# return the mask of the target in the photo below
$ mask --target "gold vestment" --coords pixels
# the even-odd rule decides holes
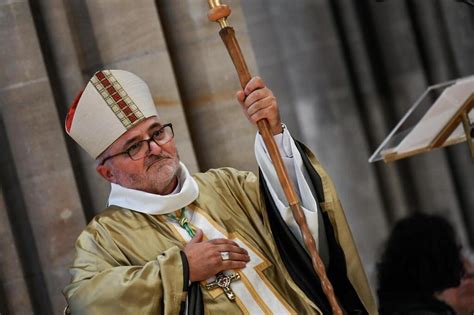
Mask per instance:
[[[76,244],[77,254],[71,269],[72,281],[64,290],[72,314],[178,314],[187,294],[183,290],[183,268],[180,252],[186,245],[181,232],[163,216],[146,214],[115,206],[111,206],[94,218],[79,237]],[[193,226],[204,230],[206,236],[206,229],[215,228],[216,232],[243,243],[261,260],[254,272],[260,284],[251,283],[254,279],[244,276],[242,280],[252,298],[266,314],[272,308],[259,295],[264,291],[257,288],[262,285],[291,313],[320,314],[318,309],[294,283],[282,262],[272,236],[257,178],[254,174],[227,168],[220,168],[193,175],[199,187],[199,197],[187,208],[197,217],[206,221],[207,227]],[[305,148],[305,153],[321,178],[324,191],[324,202],[320,204],[322,211],[327,213],[333,227],[336,239],[343,251],[346,259],[347,276],[369,314],[377,314],[377,309],[344,214],[332,182],[312,153]],[[237,295],[237,302],[230,302],[220,288],[208,291],[201,285],[205,312],[215,314],[250,312],[246,307],[246,302]]]

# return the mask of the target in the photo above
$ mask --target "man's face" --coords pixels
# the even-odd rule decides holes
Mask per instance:
[[[177,178],[179,170],[179,158],[173,138],[169,142],[161,146],[157,145],[153,140],[149,142],[150,148],[150,152],[146,157],[136,160],[132,160],[128,154],[121,154],[106,161],[104,165],[98,165],[97,170],[103,177],[109,181],[120,185],[124,187],[162,195],[168,194],[173,191],[177,184]],[[104,158],[127,150],[133,145],[142,140],[149,139],[153,133],[162,127],[158,121],[157,117],[149,117],[130,129],[117,139],[100,157]]]

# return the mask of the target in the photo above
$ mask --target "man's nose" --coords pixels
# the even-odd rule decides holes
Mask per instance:
[[[152,141],[149,142],[150,152],[150,154],[154,154],[155,155],[159,154],[162,150],[161,146],[159,146],[156,142],[152,140]]]

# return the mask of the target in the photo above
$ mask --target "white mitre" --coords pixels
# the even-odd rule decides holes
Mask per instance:
[[[83,91],[77,96],[68,112],[65,123],[66,132],[84,149],[95,159],[126,131],[144,119],[153,116],[157,116],[157,112],[150,92],[146,83],[133,73],[121,70],[102,70],[94,74]]]

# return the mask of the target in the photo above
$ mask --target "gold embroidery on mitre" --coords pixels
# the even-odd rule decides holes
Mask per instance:
[[[107,104],[126,129],[130,128],[144,117],[144,115],[129,96],[115,77],[109,70],[106,70],[97,72],[90,81]]]

